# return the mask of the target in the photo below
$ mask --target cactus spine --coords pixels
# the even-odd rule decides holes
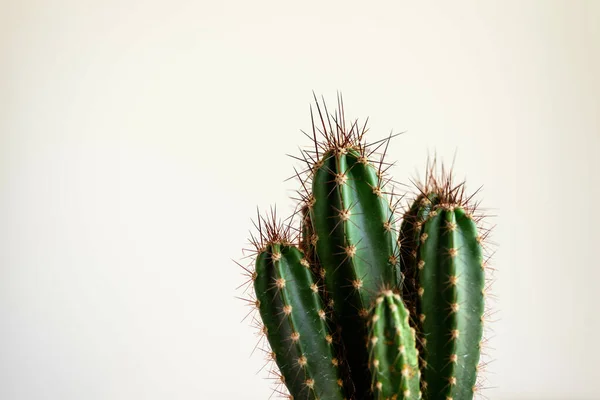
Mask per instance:
[[[327,313],[319,295],[319,291],[308,262],[301,251],[294,247],[282,242],[270,242],[257,254],[254,285],[261,317],[265,328],[265,332],[272,349],[272,354],[281,372],[282,377],[291,395],[297,399],[346,399],[333,344],[333,337],[327,322]]]
[[[370,333],[368,349],[369,353],[369,364],[373,377],[372,389],[374,394],[374,398],[378,400],[390,399],[405,400],[417,400],[421,398],[420,385],[420,374],[418,362],[418,353],[415,346],[415,330],[409,326],[409,313],[399,295],[389,290],[384,292],[377,298],[370,316]]]

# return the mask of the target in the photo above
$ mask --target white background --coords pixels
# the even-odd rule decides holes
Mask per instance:
[[[311,128],[308,110],[314,89],[333,105],[337,89],[344,93],[347,117],[370,117],[370,139],[377,140],[391,132],[407,132],[392,142],[388,154],[398,165],[392,172],[402,183],[423,166],[429,150],[450,161],[455,153],[458,176],[466,176],[472,190],[484,184],[480,199],[495,217],[496,312],[486,395],[490,399],[600,399],[597,337],[600,326],[599,298],[600,104],[600,1],[451,1],[428,2],[146,1],[0,1],[0,398],[4,400],[75,399],[266,399],[271,394],[259,354],[250,355],[257,340],[247,322],[240,322],[247,310],[234,288],[244,280],[232,260],[241,258],[255,210],[277,203],[282,214],[291,210],[294,181],[283,183],[297,164],[286,155],[309,143],[299,131]]]

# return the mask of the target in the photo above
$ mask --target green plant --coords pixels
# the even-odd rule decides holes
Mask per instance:
[[[464,182],[454,186],[451,173],[437,174],[435,162],[429,163],[425,183],[417,183],[417,196],[402,215],[398,210],[385,156],[391,137],[369,144],[364,139],[367,125],[346,124],[340,98],[337,111],[330,114],[317,103],[318,124],[313,120],[313,149],[304,151],[301,158],[306,164],[306,175],[296,173],[302,184],[298,209],[300,224],[297,235],[277,221],[273,213],[270,218],[258,217],[259,239],[253,239],[256,249],[254,270],[247,269],[253,283],[255,295],[253,303],[258,307],[271,354],[291,399],[395,399],[470,400],[475,392],[483,327],[485,279],[481,230],[470,199],[465,196]]]
[[[399,272],[399,251],[396,233],[392,230],[394,214],[384,192],[385,188],[376,168],[366,158],[365,148],[357,144],[350,133],[330,137],[329,149],[324,152],[315,166],[312,181],[312,196],[309,201],[310,217],[316,238],[315,245],[317,258],[325,272],[325,288],[332,298],[336,317],[341,327],[341,335],[344,348],[351,349],[364,348],[368,310],[383,286],[397,287]],[[357,394],[364,396],[370,391],[371,379],[367,371],[368,357],[365,351],[346,351],[347,359]]]
[[[418,353],[415,346],[415,330],[409,325],[409,314],[399,294],[394,294],[390,289],[382,293],[376,300],[373,309],[370,314],[369,324],[370,330],[368,350],[369,354],[369,364],[372,374],[372,390],[374,398],[381,399],[415,400],[421,398],[420,385],[420,374],[418,359]]]
[[[486,235],[477,225],[475,210],[466,196],[464,182],[457,185],[452,184],[452,176],[442,171],[441,178],[435,178],[435,160],[430,166],[426,183],[418,185],[421,193],[405,215],[401,238],[409,243],[406,266],[414,281],[405,288],[405,297],[416,298],[413,318],[420,339],[423,377],[422,386],[430,399],[470,399],[478,388],[476,384],[483,330],[485,286],[485,263],[482,243]]]
[[[267,224],[266,236],[261,237],[261,243],[256,258],[256,266],[254,280],[257,306],[264,324],[264,331],[269,341],[272,351],[271,356],[276,362],[281,372],[281,377],[290,391],[296,398],[319,399],[337,399],[341,400],[345,398],[338,360],[333,343],[333,333],[328,323],[327,311],[319,293],[318,284],[303,253],[289,241],[289,234],[280,226]]]

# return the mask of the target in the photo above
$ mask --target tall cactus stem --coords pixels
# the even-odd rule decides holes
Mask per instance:
[[[353,380],[359,394],[369,391],[368,358],[366,353],[352,350],[362,346],[366,336],[365,319],[368,315],[368,310],[383,286],[397,285],[399,272],[399,251],[396,233],[393,228],[394,215],[376,168],[370,164],[358,148],[346,147],[326,151],[315,167],[312,188],[315,201],[310,213],[316,237],[316,249],[319,261],[325,272],[325,283],[334,303],[335,314],[341,326],[343,343],[348,350],[348,360]]]

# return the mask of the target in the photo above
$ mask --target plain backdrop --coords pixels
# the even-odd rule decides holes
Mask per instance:
[[[282,215],[291,211],[297,182],[287,180],[299,164],[287,156],[310,144],[299,130],[310,130],[309,108],[313,90],[334,106],[337,91],[343,92],[348,118],[370,118],[369,140],[378,140],[393,132],[406,132],[391,142],[387,157],[397,162],[391,174],[406,184],[433,151],[448,162],[456,155],[456,175],[466,177],[471,191],[485,185],[478,198],[493,217],[496,277],[494,310],[485,395],[490,399],[598,399],[600,351],[595,339],[600,329],[599,215],[600,189],[600,1],[461,1],[413,2],[253,1],[17,0],[0,2],[0,394],[2,400],[149,399],[266,399],[272,394],[261,354],[252,352],[258,338],[248,321],[241,322],[248,310],[235,288],[245,280],[233,260],[241,259],[255,211],[276,204]]]

